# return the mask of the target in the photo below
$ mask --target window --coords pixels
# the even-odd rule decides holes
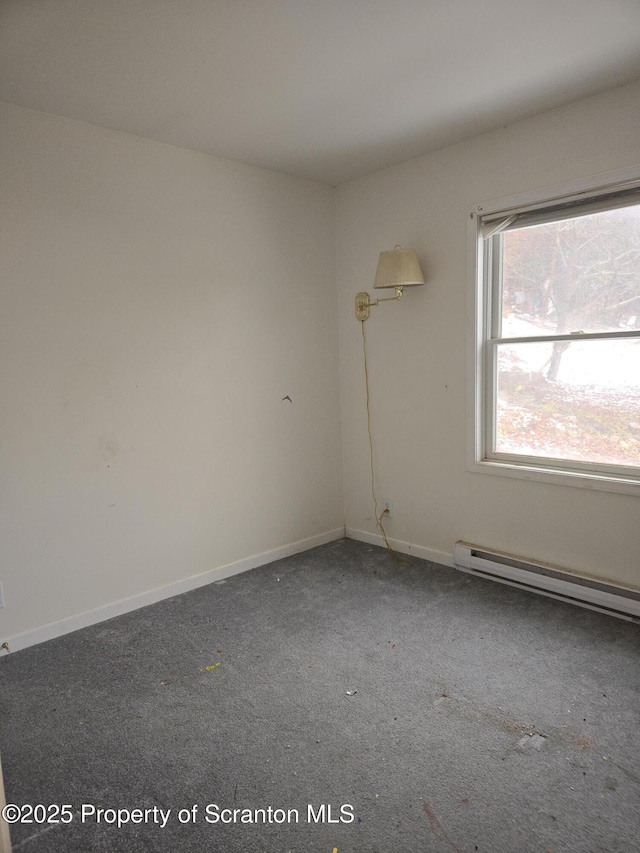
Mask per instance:
[[[474,325],[472,469],[640,494],[640,178],[634,177],[619,173],[591,186],[575,184],[556,191],[480,205],[470,214],[476,306]]]

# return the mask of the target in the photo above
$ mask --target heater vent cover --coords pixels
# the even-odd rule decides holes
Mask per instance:
[[[620,618],[640,623],[640,590],[622,587],[575,574],[554,566],[535,562],[497,551],[493,551],[458,540],[454,546],[454,565],[458,570],[540,594]]]

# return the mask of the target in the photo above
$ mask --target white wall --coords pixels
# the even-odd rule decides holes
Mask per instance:
[[[387,533],[422,554],[450,562],[454,540],[462,539],[640,587],[640,497],[517,480],[466,471],[467,408],[467,315],[470,299],[467,263],[467,215],[473,204],[640,163],[640,84],[633,84],[530,119],[339,187],[337,193],[337,258],[342,364],[343,445],[347,527],[356,537],[376,532],[370,494],[361,330],[353,315],[353,297],[359,289],[371,292],[378,253],[397,244],[415,248],[424,264],[428,286],[407,291],[404,300],[375,308],[367,325],[378,496],[394,501],[394,517],[387,522]]]
[[[333,191],[330,187],[8,105],[1,105],[2,210],[0,389],[2,582],[7,606],[0,613],[1,639],[303,540],[342,533],[343,515],[338,402],[338,351],[335,284]]]
[[[178,584],[237,562],[246,567],[301,541],[301,547],[341,534],[343,515],[338,394],[338,327],[340,333],[343,459],[347,525],[356,536],[376,535],[370,493],[360,325],[352,313],[355,292],[371,289],[378,252],[397,243],[418,249],[429,283],[406,293],[405,300],[376,308],[367,324],[378,494],[395,502],[388,534],[420,553],[448,563],[457,538],[545,560],[624,583],[640,585],[640,498],[466,472],[467,211],[474,203],[640,163],[640,85],[635,83],[333,189],[325,186],[8,105],[0,105],[2,200],[0,391],[1,580],[7,604],[0,612],[1,640],[42,627],[130,597]],[[334,248],[337,242],[338,309],[336,314]]]

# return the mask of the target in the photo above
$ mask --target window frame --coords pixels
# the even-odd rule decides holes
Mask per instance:
[[[506,338],[497,337],[494,333],[499,326],[500,298],[496,298],[493,281],[501,281],[500,269],[501,257],[495,250],[501,239],[500,231],[517,218],[528,225],[547,215],[552,220],[570,216],[572,211],[618,207],[640,192],[640,167],[632,167],[550,188],[476,204],[468,213],[470,280],[472,284],[469,317],[469,428],[467,458],[467,469],[471,471],[622,493],[640,495],[640,471],[630,474],[627,467],[497,452],[493,450],[496,425],[497,395],[497,355],[500,342],[521,343],[542,341],[640,338],[640,331],[603,332]]]

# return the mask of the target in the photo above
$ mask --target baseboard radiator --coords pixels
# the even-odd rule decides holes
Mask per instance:
[[[634,622],[640,623],[640,591],[613,585],[571,573],[550,565],[540,564],[499,552],[491,551],[459,540],[454,546],[454,564],[457,569],[479,577],[489,579]]]

